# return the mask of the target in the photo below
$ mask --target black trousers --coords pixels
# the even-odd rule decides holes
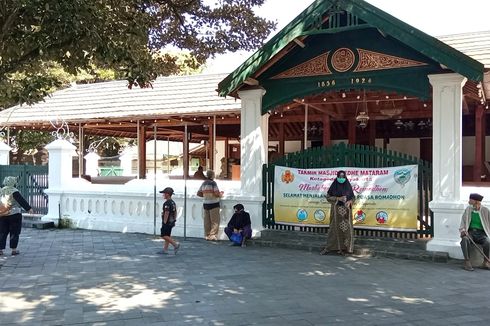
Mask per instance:
[[[10,248],[17,248],[19,240],[19,236],[21,232],[22,222],[22,215],[21,213],[0,217],[0,250],[5,250],[7,237],[10,233]]]

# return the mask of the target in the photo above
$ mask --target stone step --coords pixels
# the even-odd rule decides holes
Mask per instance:
[[[55,226],[54,222],[50,221],[23,221],[22,224],[23,227],[26,228],[47,229],[54,228]]]
[[[355,237],[354,242],[357,245],[373,247],[385,247],[408,248],[416,249],[417,248],[425,250],[427,239],[400,239],[386,238],[364,237]],[[326,240],[326,233],[316,233],[296,231],[272,230],[263,230],[261,233],[261,238],[269,240],[281,241],[285,239],[303,242],[319,241],[324,243]]]
[[[45,229],[53,228],[55,227],[54,222],[50,221],[43,221],[41,220],[43,215],[39,214],[23,214],[22,227],[28,228]]]
[[[438,262],[448,262],[449,258],[448,254],[444,252],[425,251],[427,239],[388,239],[356,237],[354,241],[354,256],[374,256],[394,258],[414,260]],[[252,245],[268,247],[282,248],[302,250],[314,253],[319,253],[325,244],[326,238],[326,234],[313,233],[294,231],[272,230],[265,230],[261,233],[261,237],[250,241]]]

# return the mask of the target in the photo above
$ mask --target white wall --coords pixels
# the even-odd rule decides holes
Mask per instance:
[[[407,154],[419,158],[420,156],[420,140],[417,138],[390,138],[388,146],[387,144],[387,149],[390,150]]]
[[[463,166],[468,165],[474,165],[475,151],[475,138],[476,137],[473,136],[469,137],[463,137],[462,140],[462,146]],[[488,135],[485,140],[485,160],[490,160],[490,138]]]
[[[297,152],[298,151],[302,150],[301,145],[301,141],[286,141],[285,144],[285,153]]]
[[[154,230],[154,221],[156,220],[155,232],[159,235],[161,224],[161,212],[163,200],[161,194],[156,193],[156,202],[154,198],[154,180],[138,179],[132,180],[124,185],[112,185],[92,184],[83,179],[74,178],[66,181],[62,189],[50,189],[46,190],[51,199],[56,199],[47,215],[42,218],[57,223],[59,216],[70,218],[75,227],[86,229],[122,232],[138,232],[152,234]],[[172,235],[182,237],[184,233],[184,223],[187,237],[203,238],[202,198],[196,196],[201,180],[189,180],[185,183],[181,180],[170,180],[160,176],[156,181],[157,191],[169,185],[173,187],[175,191],[173,198],[178,208],[178,219]],[[219,238],[224,241],[227,237],[223,231],[233,213],[233,206],[238,203],[242,203],[251,216],[253,232],[254,236],[259,236],[262,229],[262,205],[263,199],[240,195],[240,181],[217,180],[218,186],[224,193],[221,203],[221,213]],[[188,197],[184,198],[184,188],[187,192]],[[184,218],[184,204],[187,208]]]

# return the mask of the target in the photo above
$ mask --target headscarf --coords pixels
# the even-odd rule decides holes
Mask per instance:
[[[3,187],[1,190],[1,195],[11,195],[16,192],[18,192],[18,189],[14,187],[17,185],[17,177],[12,176],[8,176],[4,178],[3,183]]]
[[[328,195],[331,196],[337,197],[346,196],[347,200],[347,201],[352,200],[353,200],[355,196],[354,195],[351,184],[350,183],[346,176],[346,172],[342,170],[341,170],[337,172],[337,177],[333,182],[327,192]],[[337,178],[341,176],[345,178],[347,180],[343,183],[338,183]]]

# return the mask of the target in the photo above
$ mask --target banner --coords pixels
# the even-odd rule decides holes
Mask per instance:
[[[274,190],[274,215],[276,224],[284,224],[314,226],[328,226],[330,219],[330,204],[326,199],[326,194],[338,171],[342,170],[346,171],[347,177],[352,186],[356,198],[353,204],[353,214],[354,226],[362,228],[409,231],[417,229],[418,179],[418,165],[413,165],[383,168],[359,168],[347,167],[316,169],[301,169],[277,166],[275,167]]]

